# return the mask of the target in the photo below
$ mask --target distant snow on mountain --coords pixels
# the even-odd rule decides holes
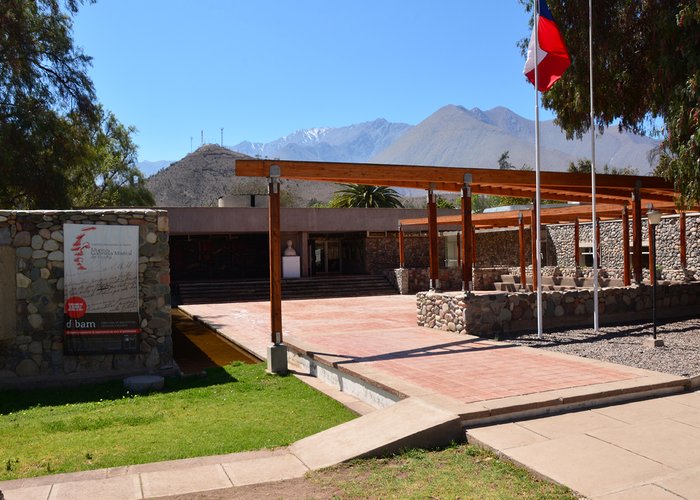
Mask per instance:
[[[362,162],[381,152],[412,126],[401,123],[391,123],[384,119],[378,119],[373,121],[337,128],[315,128],[299,130],[269,143],[256,143],[245,141],[230,147],[235,151],[255,157],[318,161]]]

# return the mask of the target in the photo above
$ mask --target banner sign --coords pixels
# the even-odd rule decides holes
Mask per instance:
[[[66,351],[75,353],[122,352],[135,352],[138,346],[137,337],[140,332],[138,276],[139,264],[139,243],[138,226],[64,224],[64,255],[65,259],[64,280],[64,330]]]

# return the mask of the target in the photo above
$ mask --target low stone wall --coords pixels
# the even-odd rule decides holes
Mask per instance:
[[[387,277],[397,289],[400,294],[414,294],[420,291],[425,291],[429,289],[429,268],[404,268],[402,269],[394,269],[393,272],[386,273]],[[501,281],[501,274],[508,274],[508,268],[478,268],[473,270],[473,284],[474,290],[495,290],[494,283]],[[441,268],[439,272],[440,279],[441,291],[462,291],[462,272],[461,267],[453,267],[451,268]]]
[[[167,212],[160,210],[120,210],[48,211],[0,211],[0,385],[4,382],[10,383],[18,377],[35,377],[57,379],[83,374],[105,374],[120,372],[139,372],[172,366],[172,350],[170,307],[170,283],[168,225]],[[139,294],[141,329],[137,354],[90,354],[72,355],[64,354],[64,246],[63,228],[65,223],[104,225],[133,225],[139,227]]]
[[[394,269],[392,283],[394,283],[400,294],[414,294],[420,291],[428,290],[430,286],[429,268],[400,268]],[[443,291],[454,291],[462,289],[462,279],[461,268],[441,268],[439,271],[440,284]]]
[[[513,332],[531,331],[536,328],[536,293],[494,293],[465,295],[460,293],[419,292],[417,296],[417,325],[448,331],[481,336],[494,337]],[[611,324],[623,322],[635,322],[651,319],[652,286],[632,286],[601,289],[599,293],[599,324]],[[594,304],[592,290],[569,290],[543,293],[543,327],[552,329],[592,324]],[[685,284],[658,284],[657,289],[657,315],[658,319],[696,316],[700,315],[700,282]]]

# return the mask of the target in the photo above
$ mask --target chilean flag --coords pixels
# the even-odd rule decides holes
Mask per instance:
[[[539,14],[536,19],[535,26],[537,32],[539,48],[537,53],[538,63],[538,90],[542,92],[549,90],[552,86],[563,74],[570,65],[570,58],[563,39],[545,0],[537,0],[539,4]],[[533,35],[529,43],[527,60],[524,69],[524,73],[531,83],[535,84],[535,62],[534,54],[535,38],[533,29]]]

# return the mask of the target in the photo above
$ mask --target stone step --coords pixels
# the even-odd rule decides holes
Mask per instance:
[[[282,281],[282,296],[284,300],[295,299],[334,297],[387,295],[398,293],[385,277],[370,275],[353,275],[351,276],[341,276],[310,278]],[[269,298],[269,284],[267,280],[257,280],[239,281],[224,280],[220,281],[185,282],[175,283],[173,287],[173,302],[177,304],[186,304],[254,301],[265,300]]]
[[[560,277],[542,276],[542,283],[544,289],[557,290],[579,288],[593,288],[593,278],[582,278]],[[501,275],[501,281],[494,283],[496,290],[503,291],[510,291],[512,292],[520,290],[520,276],[516,275]],[[623,286],[622,280],[598,278],[600,287],[616,287]],[[532,290],[532,276],[526,276],[526,285],[528,289]]]

